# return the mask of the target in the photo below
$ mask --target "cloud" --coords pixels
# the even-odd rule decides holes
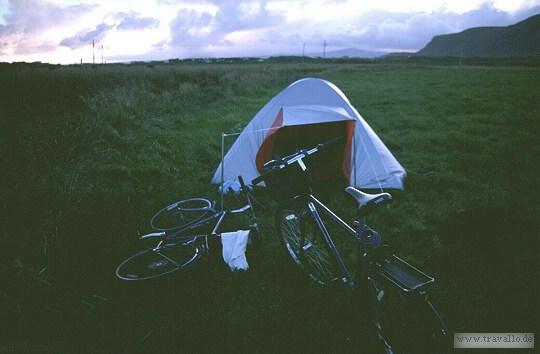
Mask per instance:
[[[459,14],[442,10],[434,12],[398,13],[387,12],[379,13],[368,13],[358,19],[356,27],[360,34],[351,40],[356,44],[360,45],[373,46],[384,49],[391,49],[414,50],[420,49],[430,41],[435,35],[459,32],[472,27],[487,26],[507,26],[524,19],[521,14],[515,14],[502,11],[495,8],[491,2],[485,2],[477,9]]]
[[[536,6],[530,7],[523,7],[516,11],[513,17],[518,21],[525,19],[534,15],[540,14],[540,5]]]
[[[216,32],[227,33],[242,30],[251,30],[270,27],[285,21],[283,14],[275,13],[268,10],[267,5],[268,1],[257,1],[239,2],[232,0],[218,1],[219,8],[215,18]]]
[[[45,42],[28,44],[26,43],[19,43],[19,44],[16,50],[16,54],[21,55],[26,55],[38,53],[45,53],[54,51],[57,47],[57,44],[49,41]]]
[[[0,4],[7,4],[8,8],[0,22],[0,59],[23,60],[30,58],[64,60],[67,48],[76,49],[107,37],[111,56],[124,57],[135,55],[140,58],[163,59],[175,57],[247,56],[260,55],[301,54],[304,42],[308,53],[321,53],[323,40],[328,44],[327,51],[354,47],[370,51],[415,51],[421,49],[436,35],[458,32],[471,27],[510,25],[540,12],[537,0],[521,0],[521,6],[512,5],[513,12],[502,11],[498,2],[474,0],[461,8],[470,8],[478,3],[477,8],[466,12],[442,0],[439,5],[416,3],[410,7],[399,2],[390,8],[387,0],[359,2],[352,0],[302,0],[288,2],[277,0],[163,0],[133,2],[98,0],[79,0],[101,5],[61,5],[63,1],[72,4],[77,0],[0,0]]]
[[[122,13],[123,17],[120,23],[118,24],[117,29],[122,30],[137,30],[149,28],[154,28],[158,26],[160,22],[158,19],[150,17],[137,17],[137,14],[133,13],[127,14]]]
[[[6,40],[2,40],[0,37],[0,55],[4,55],[8,53],[7,51],[9,48],[9,44]],[[0,32],[2,31],[4,26],[2,25],[0,25]]]
[[[0,28],[0,37],[5,34],[22,33],[34,33],[60,24],[71,23],[77,20],[77,18],[91,11],[96,6],[83,4],[63,7],[49,1],[43,0],[9,0],[8,4],[9,10],[4,17],[6,25]]]
[[[49,52],[55,50],[55,44],[48,41],[44,41],[40,37],[43,32],[52,28],[76,22],[82,16],[92,11],[95,7],[94,5],[81,5],[67,6],[63,7],[49,1],[43,0],[9,0],[8,5],[8,10],[4,17],[5,25],[0,25],[0,54],[3,55],[10,52],[23,55],[28,54]]]
[[[109,25],[105,23],[101,23],[93,30],[84,31],[80,32],[73,36],[63,39],[60,43],[61,46],[65,46],[74,49],[80,48],[86,45],[90,44],[94,41],[98,42],[104,38],[106,34],[110,29],[114,27],[113,25]]]
[[[183,9],[179,10],[174,20],[170,23],[171,43],[175,46],[209,42],[215,34],[210,31],[209,27],[213,17],[207,12],[200,13],[194,10]]]
[[[194,10],[183,9],[178,12],[176,17],[170,24],[171,39],[170,43],[173,47],[178,46],[205,47],[219,45],[229,45],[233,43],[226,40],[227,35],[239,31],[251,31],[263,28],[271,27],[284,22],[286,18],[281,14],[272,12],[268,10],[266,0],[255,0],[240,2],[232,0],[225,0],[217,1],[213,1],[203,2],[217,7],[217,12],[213,15],[208,12],[198,12]]]
[[[536,13],[540,12],[538,7],[525,9],[512,13],[499,10],[490,2],[484,2],[476,9],[460,14],[442,9],[431,12],[395,12],[380,10],[373,10],[360,14],[347,23],[329,22],[322,24],[314,22],[310,23],[292,23],[268,33],[263,40],[269,45],[294,46],[298,49],[304,41],[310,46],[319,48],[325,39],[330,47],[354,47],[368,50],[391,51],[397,50],[410,51],[415,51],[420,49],[428,43],[434,35],[459,32],[471,27],[488,26],[506,26],[520,21]]]

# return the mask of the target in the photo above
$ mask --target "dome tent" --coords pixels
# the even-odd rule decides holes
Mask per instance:
[[[248,182],[260,175],[262,165],[276,154],[294,152],[293,147],[309,147],[318,143],[322,143],[337,135],[343,135],[342,152],[338,158],[333,158],[333,163],[341,164],[341,170],[349,185],[358,188],[380,188],[403,189],[403,179],[406,174],[405,170],[358,112],[350,103],[340,89],[328,81],[316,78],[305,78],[292,83],[269,101],[252,119],[240,134],[219,165],[212,179],[212,184],[235,180],[239,174]]]

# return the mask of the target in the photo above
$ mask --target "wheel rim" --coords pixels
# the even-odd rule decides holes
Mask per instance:
[[[170,274],[185,267],[191,263],[198,257],[199,253],[198,249],[192,245],[184,244],[182,245],[167,245],[159,249],[146,249],[128,258],[119,265],[116,270],[116,275],[119,279],[131,281],[144,280],[155,278]]]
[[[205,198],[192,198],[175,202],[158,211],[150,220],[150,225],[154,230],[164,231],[171,230],[183,226],[195,223],[200,220],[209,215],[213,212],[212,203],[211,201]]]
[[[292,260],[306,272],[313,281],[323,285],[336,279],[333,265],[331,255],[323,239],[317,234],[317,230],[308,222],[301,220],[295,212],[288,210],[284,210],[281,215],[281,220],[280,231],[283,242]]]

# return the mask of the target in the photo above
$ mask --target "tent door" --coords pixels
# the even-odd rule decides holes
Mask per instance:
[[[352,138],[354,131],[354,121],[345,120],[326,123],[308,124],[281,127],[268,135],[258,151],[256,161],[259,173],[265,162],[294,153],[297,149],[308,148],[341,136],[344,138],[338,141],[327,149],[319,153],[306,161],[315,182],[334,180],[348,181],[350,173],[351,150]]]

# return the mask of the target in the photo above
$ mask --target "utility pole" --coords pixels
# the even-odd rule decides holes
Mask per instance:
[[[326,55],[326,48],[327,44],[325,39],[323,42],[323,59],[325,59]]]
[[[104,46],[102,44],[101,47],[101,53],[102,51],[101,55],[102,53],[101,58],[101,64],[104,64],[104,53],[103,55],[104,50]]]
[[[304,62],[305,52],[306,44],[304,41],[303,45],[302,54],[302,62]]]
[[[93,51],[93,59],[92,63],[95,64],[95,43],[93,39],[92,43]]]

